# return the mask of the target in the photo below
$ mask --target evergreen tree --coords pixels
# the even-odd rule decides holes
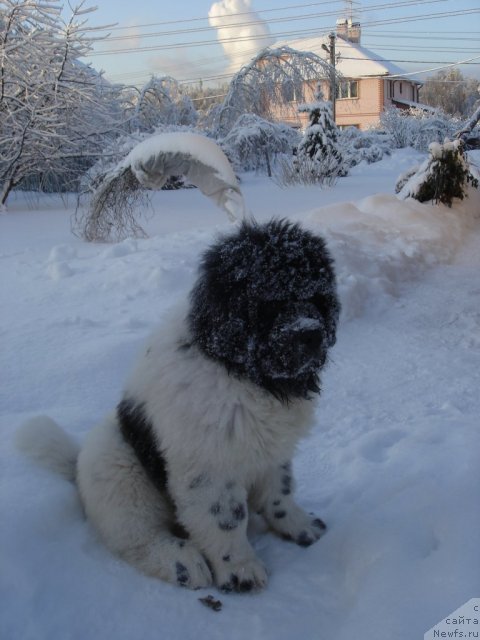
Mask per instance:
[[[444,144],[432,143],[429,148],[429,156],[422,165],[413,169],[398,180],[396,187],[396,191],[402,199],[411,197],[422,202],[432,201],[436,203],[440,202],[451,207],[454,197],[463,200],[467,195],[468,184],[477,189],[479,184],[478,173],[474,166],[469,163],[461,140],[450,141],[446,140]]]
[[[345,167],[344,159],[340,150],[338,140],[338,129],[333,118],[330,103],[324,100],[320,84],[318,83],[314,97],[314,102],[299,106],[299,112],[308,113],[309,123],[305,130],[304,135],[297,149],[297,156],[296,160],[297,166],[308,164],[311,171],[320,177],[327,177],[341,175],[346,175],[347,171]]]

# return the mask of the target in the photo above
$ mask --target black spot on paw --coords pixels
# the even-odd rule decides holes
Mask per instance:
[[[285,517],[286,515],[286,511],[282,510],[280,510],[274,512],[274,517],[277,519],[281,519]]]
[[[220,591],[224,592],[225,593],[230,593],[232,592],[234,588],[231,582],[226,582],[219,587]]]
[[[273,506],[279,506],[281,504],[281,500],[277,499],[272,502]]]
[[[293,537],[291,535],[284,533],[281,536],[282,539],[286,541],[293,541]]]
[[[254,584],[253,580],[244,580],[240,582],[238,589],[239,591],[244,593],[248,592],[252,590],[254,586]]]
[[[231,556],[229,554],[222,556],[222,560],[225,562],[229,562],[231,560]]]
[[[315,541],[306,531],[302,531],[298,536],[296,540],[295,541],[298,545],[303,547],[307,547],[314,543]]]
[[[221,591],[228,593],[233,592],[231,591],[237,590],[239,582],[237,575],[231,573],[229,581],[220,586]]]
[[[182,563],[178,562],[177,561],[175,566],[176,568],[177,581],[180,586],[184,586],[188,583],[189,579],[189,573],[187,568]]]
[[[236,521],[241,521],[245,519],[246,515],[246,510],[244,504],[240,503],[238,503],[231,508],[231,512],[233,517]]]
[[[289,475],[283,475],[281,479],[281,491],[282,495],[290,495],[292,486],[292,477]]]
[[[322,531],[326,530],[327,526],[326,525],[320,518],[317,518],[313,520],[312,525],[322,530]]]
[[[222,510],[221,504],[218,502],[216,502],[212,504],[210,508],[210,513],[213,515],[218,515]]]

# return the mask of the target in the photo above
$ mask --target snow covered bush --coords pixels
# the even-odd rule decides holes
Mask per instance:
[[[119,162],[102,167],[93,175],[83,198],[83,202],[79,201],[73,223],[73,230],[75,234],[91,242],[119,241],[131,236],[144,238],[146,234],[137,219],[141,212],[141,200],[149,202],[146,190],[158,190],[163,188],[172,177],[182,176],[225,211],[232,222],[245,214],[244,201],[230,163],[220,147],[212,140],[205,136],[183,131],[176,131],[147,137],[134,145],[129,137],[124,146],[131,149]]]
[[[386,155],[390,155],[393,144],[391,136],[383,132],[374,129],[366,131],[363,131],[355,127],[349,127],[339,132],[339,142],[346,164],[350,167],[354,166],[363,161],[367,162],[368,164],[380,161]]]
[[[298,143],[299,135],[296,130],[282,123],[272,123],[254,114],[242,114],[227,135],[218,141],[222,148],[238,170],[263,172],[272,175],[272,166],[279,154],[290,154]]]
[[[451,142],[447,140],[443,144],[431,143],[429,149],[429,156],[421,165],[414,168],[409,172],[400,177],[395,189],[401,199],[410,197],[422,202],[430,201],[443,203],[451,207],[454,198],[464,199],[469,183],[473,188],[478,188],[479,182],[479,174],[477,169],[470,164],[463,148],[463,143],[459,140]]]
[[[435,142],[441,143],[446,138],[452,138],[460,122],[438,110],[432,112],[419,109],[399,109],[395,107],[390,107],[383,112],[380,118],[381,125],[386,133],[390,134],[395,148],[402,148],[410,146],[422,152],[427,151],[430,143]]]

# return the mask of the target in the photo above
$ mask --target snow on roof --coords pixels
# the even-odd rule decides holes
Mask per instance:
[[[408,100],[398,98],[394,97],[396,98],[392,98],[392,102],[407,106],[416,109],[420,109],[424,111],[433,113],[437,113],[438,109],[429,105]]]
[[[401,76],[405,73],[405,71],[373,52],[358,44],[349,41],[337,36],[336,41],[336,53],[340,55],[336,67],[339,72],[345,77],[352,78],[386,76],[394,75]],[[317,37],[311,37],[279,42],[274,45],[274,47],[287,46],[302,51],[310,51],[324,59],[328,59],[329,55],[322,47],[323,44],[329,46],[329,36],[320,35]]]

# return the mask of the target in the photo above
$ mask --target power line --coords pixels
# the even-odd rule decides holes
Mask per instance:
[[[184,42],[144,47],[114,49],[107,51],[98,51],[89,53],[89,57],[105,55],[111,55],[115,53],[128,53],[165,50],[174,49],[195,47],[237,42],[247,42],[253,40],[270,39],[272,34],[264,34],[266,35],[246,36],[240,36],[215,40],[207,40],[191,42]],[[470,10],[458,10],[450,12],[444,12],[414,16],[373,21],[364,26],[371,26],[383,24],[393,24],[424,20],[429,20],[457,16],[477,14],[480,13],[480,9],[474,9]],[[318,35],[317,29],[310,28],[304,30],[290,31],[282,33],[273,34],[277,37],[282,37],[309,34]]]
[[[232,17],[250,15],[254,12],[258,14],[270,13],[275,12],[293,9],[305,8],[323,5],[327,5],[343,3],[343,0],[323,0],[322,2],[294,5],[290,5],[276,8],[243,12],[237,12],[229,13],[227,17]],[[164,21],[141,24],[135,24],[127,26],[114,26],[110,28],[100,29],[109,31],[116,30],[125,30],[135,28],[143,28],[173,24],[182,24],[194,22],[198,22],[208,20],[208,16],[203,16],[193,18]]]
[[[110,42],[143,38],[159,37],[188,34],[216,30],[217,28],[226,29],[238,29],[239,26],[245,27],[259,25],[268,25],[286,22],[305,20],[310,20],[314,18],[326,17],[334,15],[338,15],[338,11],[332,10],[327,12],[304,14],[270,19],[268,22],[264,20],[254,20],[242,22],[225,23],[203,27],[173,30],[139,34],[130,34],[123,36],[115,36],[107,38]],[[449,0],[401,0],[389,4],[384,3],[357,10],[364,13],[381,9],[390,9],[402,7],[415,6],[423,4],[431,4],[448,1]],[[221,18],[229,19],[232,14],[214,18],[218,20]]]

